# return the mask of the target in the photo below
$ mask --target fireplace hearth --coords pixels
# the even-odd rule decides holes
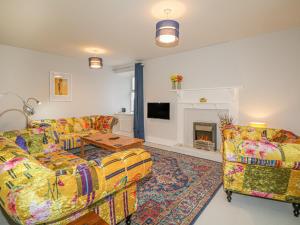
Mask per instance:
[[[216,151],[217,149],[217,124],[215,123],[195,122],[193,124],[193,144],[194,148],[206,150],[211,151]]]

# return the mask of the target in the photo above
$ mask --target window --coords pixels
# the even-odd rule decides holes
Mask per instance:
[[[130,112],[134,113],[132,112],[134,112],[134,107],[135,91],[135,78],[134,75],[131,79],[131,85],[130,100]]]

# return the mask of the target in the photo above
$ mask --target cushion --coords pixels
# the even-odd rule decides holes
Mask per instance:
[[[29,123],[29,127],[32,128],[48,128],[53,127],[51,128],[56,129],[57,121],[54,119],[44,119],[42,120],[31,120]]]
[[[267,140],[256,141],[250,140],[226,140],[224,143],[224,155],[227,161],[244,163],[249,164],[254,164],[263,166],[278,167],[300,169],[300,145],[298,144],[271,142]]]
[[[63,150],[53,152],[45,154],[46,153],[35,154],[33,155],[41,164],[50,169],[55,171],[60,170],[65,170],[65,172],[72,174],[77,165],[87,163],[87,161],[73,154]]]
[[[74,132],[80,132],[85,130],[85,129],[81,120],[82,119],[77,118],[73,118],[73,126]]]
[[[13,142],[18,146],[29,154],[41,152],[51,152],[55,151],[59,148],[53,132],[48,132],[48,130],[43,128],[30,128],[32,129],[28,129],[11,131],[2,132],[1,136],[2,135],[7,138]]]
[[[85,130],[78,133],[72,133],[60,135],[59,139],[59,143],[62,149],[67,150],[80,147],[81,145],[80,141],[80,137],[83,136],[99,132],[99,131],[92,129],[87,129],[89,130]]]
[[[80,117],[79,120],[81,124],[81,125],[84,130],[91,129],[94,127],[93,120],[90,116],[83,116],[85,117]]]
[[[272,137],[271,141],[276,142],[284,143],[285,142],[290,143],[288,142],[293,142],[293,140],[298,139],[300,138],[295,134],[292,132],[285,130],[280,130]]]
[[[113,116],[99,116],[96,121],[95,124],[95,129],[99,130],[104,133],[108,133],[112,131],[112,126],[114,118]]]
[[[61,118],[63,119],[58,119],[57,122],[57,130],[59,134],[66,134],[73,133],[74,131],[74,118]]]
[[[259,141],[262,140],[267,139],[271,141],[275,134],[277,134],[279,130],[278,129],[262,128],[255,128],[248,126],[232,126],[224,130],[223,133],[225,139],[233,139],[238,140],[236,139],[245,140]]]

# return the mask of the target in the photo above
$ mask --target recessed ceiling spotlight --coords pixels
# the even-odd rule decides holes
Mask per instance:
[[[177,21],[168,19],[159,21],[156,25],[156,44],[161,47],[173,47],[179,44],[179,24]],[[172,10],[170,9],[165,9],[164,11],[166,15],[167,19],[168,17]]]

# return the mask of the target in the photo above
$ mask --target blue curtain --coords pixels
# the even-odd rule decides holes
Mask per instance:
[[[135,90],[134,109],[134,137],[137,138],[143,139],[145,138],[144,131],[144,103],[143,84],[143,64],[141,63],[136,63],[135,66]]]

